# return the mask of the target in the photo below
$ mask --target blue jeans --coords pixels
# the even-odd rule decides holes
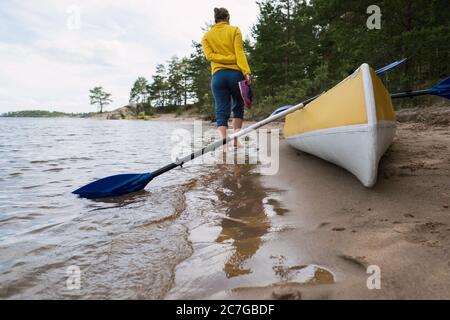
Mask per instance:
[[[244,103],[240,93],[238,82],[245,79],[241,71],[226,69],[221,69],[212,76],[211,83],[212,92],[214,97],[217,127],[224,126],[228,127],[228,121],[231,111],[233,112],[233,118],[243,119],[244,113]]]

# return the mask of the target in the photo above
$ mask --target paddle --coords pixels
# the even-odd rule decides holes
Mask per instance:
[[[283,107],[283,110],[278,110],[267,118],[246,128],[223,139],[215,142],[197,151],[163,167],[153,172],[137,174],[122,174],[110,176],[90,183],[72,192],[83,198],[94,199],[109,197],[119,196],[141,190],[154,178],[204,154],[212,151],[236,138],[246,135],[252,131],[257,129],[271,122],[281,118],[290,113],[303,108],[309,103],[321,95],[321,94],[308,99],[294,106]],[[393,63],[396,65],[391,64],[383,68],[380,73],[384,72],[398,65],[400,63]]]
[[[391,94],[391,98],[395,99],[398,98],[413,97],[425,95],[434,95],[450,99],[450,77],[448,77],[448,78],[441,82],[435,86],[429,89],[420,90],[412,91],[408,91],[397,93]]]

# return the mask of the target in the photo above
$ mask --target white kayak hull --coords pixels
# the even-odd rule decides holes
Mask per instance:
[[[319,131],[307,133],[287,138],[288,143],[294,148],[313,155],[337,165],[347,170],[356,176],[365,187],[373,187],[377,180],[378,170],[378,166],[380,159],[392,143],[396,130],[395,123],[389,122],[378,123],[374,126],[366,125],[357,125],[319,130]]]
[[[291,117],[287,117],[285,127],[285,135],[289,144],[296,149],[313,155],[335,164],[347,170],[357,177],[365,187],[373,187],[377,181],[379,161],[383,155],[392,143],[396,132],[396,123],[391,101],[387,91],[380,83],[380,79],[374,79],[374,73],[370,70],[368,65],[364,64],[354,73],[361,72],[358,79],[347,79],[343,81],[360,81],[360,87],[364,92],[354,99],[355,106],[351,105],[352,101],[345,105],[345,109],[341,107],[342,112],[346,112],[354,118],[345,126],[345,118],[335,127],[325,127],[336,118],[322,120],[320,116],[336,111],[325,105],[336,99],[317,101],[314,101],[315,105],[308,105],[304,110],[298,111]],[[340,98],[350,88],[354,91],[355,84],[347,84],[339,88],[340,83],[333,94]],[[311,129],[311,121],[317,121],[316,127]],[[309,126],[299,125],[305,121],[310,121]],[[361,113],[360,119],[353,114]],[[323,108],[323,112],[317,112],[319,108]],[[350,123],[354,121],[364,123]],[[316,108],[312,114],[312,108]],[[349,93],[349,97],[353,95]],[[358,110],[362,108],[366,110]]]

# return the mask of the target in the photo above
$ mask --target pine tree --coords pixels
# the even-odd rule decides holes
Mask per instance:
[[[130,93],[130,97],[129,101],[131,102],[142,103],[150,103],[150,85],[145,77],[137,77],[139,78],[135,81]]]
[[[111,98],[111,94],[104,91],[103,87],[99,86],[98,86],[91,89],[89,90],[90,94],[89,96],[90,100],[90,104],[95,105],[97,105],[100,114],[101,113],[102,113],[105,106],[109,104],[113,101]]]
[[[169,95],[168,91],[169,87],[168,85],[166,71],[166,67],[162,64],[157,64],[155,75],[152,76],[153,80],[152,84],[150,86],[150,93],[156,107],[164,107],[168,105],[168,99]]]

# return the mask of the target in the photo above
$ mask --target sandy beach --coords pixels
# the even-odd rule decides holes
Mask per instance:
[[[381,161],[378,182],[373,189],[366,189],[351,174],[336,166],[291,148],[282,140],[280,148],[280,170],[276,176],[264,176],[260,178],[264,186],[270,189],[282,190],[280,200],[286,210],[283,217],[291,227],[279,233],[277,237],[271,240],[270,246],[279,252],[281,259],[286,258],[279,269],[287,274],[284,281],[265,286],[243,286],[219,293],[213,298],[248,299],[450,299],[450,293],[450,185],[450,151],[449,108],[441,108],[435,112],[411,110],[399,113],[398,130],[393,144]],[[366,283],[369,276],[367,267],[377,265],[381,272],[381,290],[369,290]],[[302,283],[289,280],[289,274],[304,270],[316,266],[314,278]]]

